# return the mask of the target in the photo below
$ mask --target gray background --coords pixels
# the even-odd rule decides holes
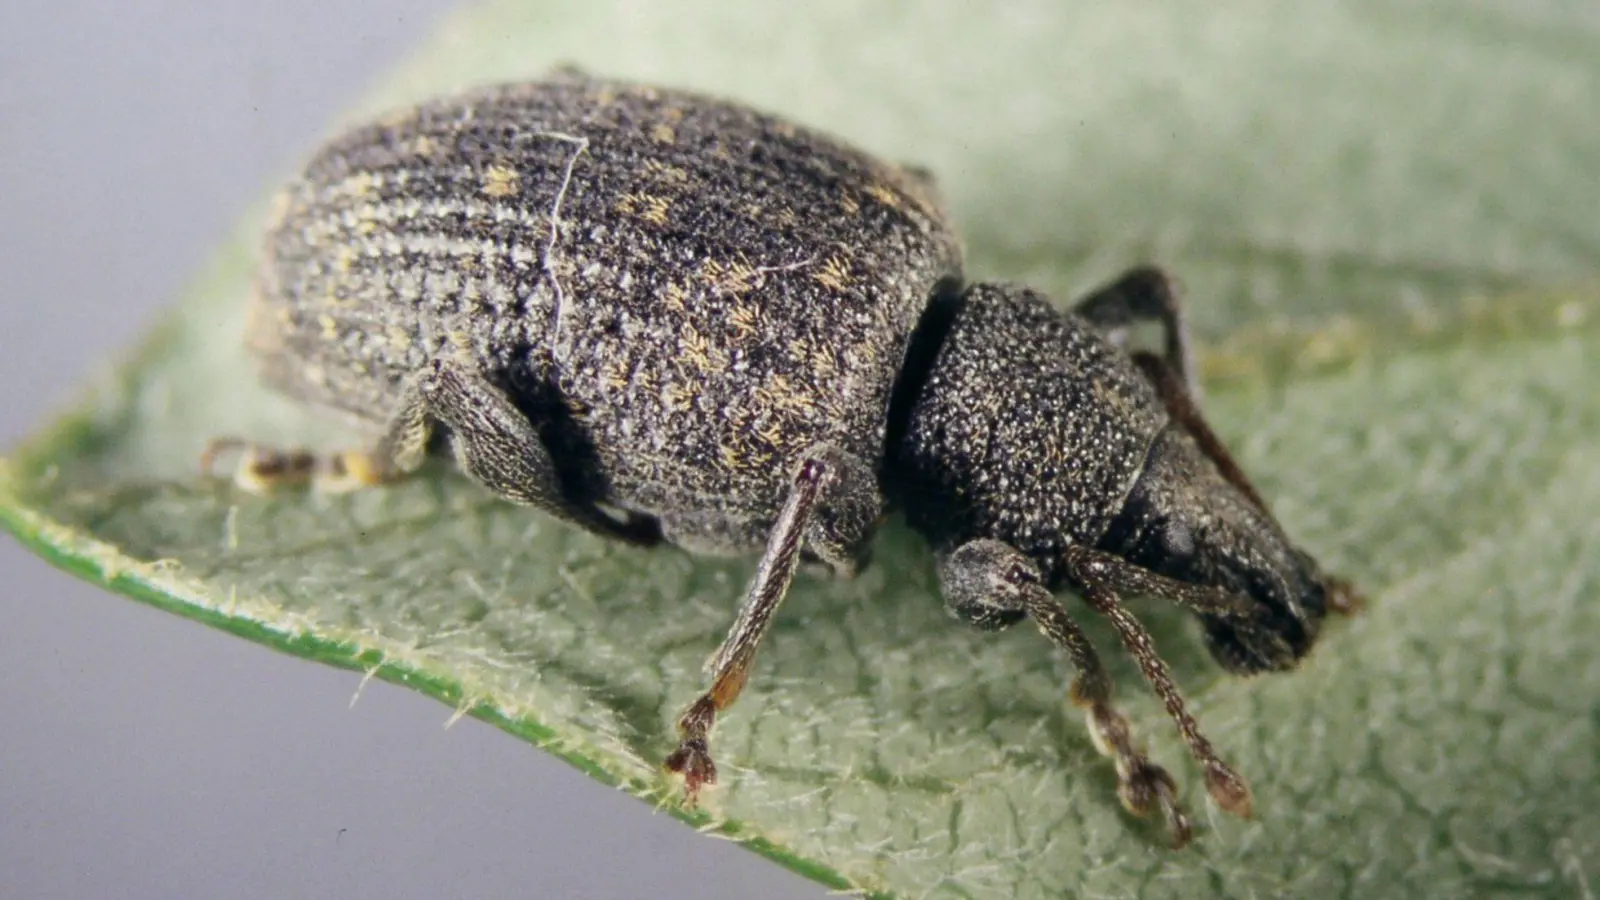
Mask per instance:
[[[0,538],[0,896],[7,898],[339,897],[823,897],[825,890],[730,844],[704,837],[488,726],[469,718],[445,731],[448,707],[383,683],[369,684],[352,710],[358,675],[294,659],[81,584]],[[303,0],[245,3],[204,0],[7,0],[0,6],[0,443],[7,448],[71,400],[76,383],[123,351],[155,320],[241,211],[304,152],[334,114],[385,67],[407,53],[452,4],[439,0]]]

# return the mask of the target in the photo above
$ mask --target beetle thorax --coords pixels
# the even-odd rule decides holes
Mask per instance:
[[[918,336],[907,378],[921,383],[904,385],[892,424],[886,483],[894,501],[905,510],[911,524],[941,550],[981,536],[999,539],[1034,558],[1054,582],[1062,549],[1070,543],[1094,544],[1115,516],[1141,470],[1151,441],[1168,419],[1158,399],[1141,374],[1087,322],[1052,308],[1043,297],[1020,287],[976,285],[951,304],[941,321]]]

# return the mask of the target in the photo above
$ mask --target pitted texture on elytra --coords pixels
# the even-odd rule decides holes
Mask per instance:
[[[1086,319],[1061,315],[1042,297],[1028,290],[978,285],[968,293],[917,402],[894,467],[909,486],[901,489],[911,522],[937,546],[949,548],[979,536],[997,537],[1032,557],[1052,581],[1066,543],[1095,544],[1141,471],[1150,444],[1169,419],[1147,380]]]
[[[638,510],[769,509],[777,504],[792,461],[809,446],[827,441],[869,460],[880,456],[889,391],[911,329],[937,283],[958,274],[957,244],[926,182],[814,132],[736,105],[682,92],[565,75],[549,82],[503,86],[425,104],[361,127],[327,146],[279,199],[250,338],[274,385],[377,424],[393,415],[403,381],[439,354],[461,353],[524,408],[540,414],[555,406],[575,434],[596,456],[598,495]]]

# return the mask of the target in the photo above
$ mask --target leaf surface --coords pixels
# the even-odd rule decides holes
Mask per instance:
[[[829,884],[907,897],[1212,896],[1582,896],[1600,881],[1600,460],[1600,400],[1592,363],[1600,352],[1600,178],[1600,15],[1583,3],[1351,2],[1335,7],[1248,0],[1111,4],[730,4],[696,0],[602,6],[500,0],[467,11],[356,112],[364,114],[466,84],[535,75],[558,62],[735,96],[935,171],[967,238],[971,276],[1028,280],[1064,302],[1131,262],[1154,258],[1183,276],[1203,349],[1210,415],[1299,541],[1371,595],[1366,614],[1332,626],[1302,671],[1245,681],[1220,675],[1183,617],[1150,601],[1137,604],[1217,744],[1256,787],[1257,820],[1239,823],[1210,810],[1174,734],[1103,626],[1090,621],[1138,731],[1186,785],[1204,829],[1193,849],[1178,854],[1116,806],[1113,775],[1065,699],[1070,669],[1031,628],[984,636],[945,617],[927,550],[898,522],[883,529],[871,568],[853,583],[798,580],[740,701],[715,734],[725,782],[689,820],[721,831]],[[152,340],[76,414],[44,430],[0,468],[0,516],[19,537],[59,564],[115,589],[293,653],[398,679],[480,715],[655,803],[675,792],[655,768],[674,743],[674,716],[704,686],[700,667],[729,623],[753,563],[620,548],[501,502],[439,466],[398,487],[355,495],[249,498],[196,477],[196,452],[218,433],[336,446],[342,433],[256,386],[240,346],[255,219],[249,221]]]

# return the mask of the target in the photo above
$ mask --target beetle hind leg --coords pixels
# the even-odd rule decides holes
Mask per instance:
[[[369,449],[318,454],[305,450],[275,450],[232,438],[215,439],[202,455],[201,468],[209,472],[220,453],[242,450],[234,481],[243,488],[257,493],[307,484],[321,491],[340,492],[392,482],[414,472],[423,462],[430,437],[437,426],[448,428],[455,459],[466,474],[505,500],[534,507],[605,536],[647,546],[661,541],[656,520],[636,515],[619,521],[590,503],[574,500],[563,483],[555,461],[532,421],[504,392],[464,362],[442,356],[430,362],[408,382],[383,437]]]
[[[361,450],[347,450],[321,454],[304,448],[284,449],[258,444],[236,437],[222,437],[211,440],[201,454],[199,469],[208,476],[214,474],[219,458],[236,453],[238,458],[232,479],[236,486],[250,493],[266,495],[281,489],[309,486],[321,492],[336,493],[383,484],[396,477],[373,452]]]

